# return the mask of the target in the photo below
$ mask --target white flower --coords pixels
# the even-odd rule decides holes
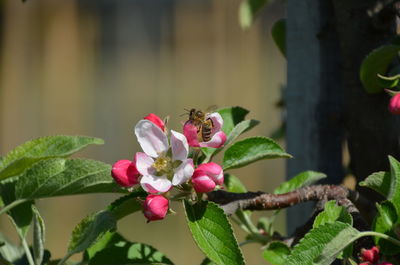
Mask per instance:
[[[150,193],[164,193],[171,189],[172,185],[176,186],[187,182],[193,174],[194,170],[193,160],[187,158],[189,151],[189,147],[185,136],[175,131],[171,130],[170,145],[166,134],[157,126],[149,120],[140,120],[135,127],[135,133],[140,144],[144,152],[140,152],[136,153],[135,158],[136,168],[142,176],[140,183],[144,190]]]

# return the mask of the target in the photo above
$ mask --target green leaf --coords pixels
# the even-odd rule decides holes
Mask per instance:
[[[232,265],[241,264],[245,264],[243,258],[241,251],[238,245],[230,224],[222,209],[212,202],[204,201],[197,202],[196,204],[192,205],[187,201],[185,199],[184,204],[188,226],[197,245],[209,259],[217,264],[228,264]]]
[[[248,191],[247,190],[245,187],[237,177],[231,174],[224,174],[224,184],[228,192],[240,193],[244,193]]]
[[[94,243],[103,236],[106,232],[116,229],[116,219],[111,212],[107,211],[100,211],[100,212],[90,215],[81,221],[74,229],[72,233],[72,237],[69,243],[68,250],[68,256],[83,251]]]
[[[329,223],[317,227],[309,231],[293,249],[286,263],[288,265],[308,265],[312,264],[317,265],[322,265],[331,264],[344,248],[356,240],[360,237],[360,232],[351,226],[351,225],[340,222],[336,222],[334,223]]]
[[[200,265],[215,265],[215,263],[210,260],[211,259],[205,258]]]
[[[271,34],[274,41],[277,46],[282,54],[286,57],[286,20],[287,19],[283,18],[275,22],[271,30]]]
[[[299,174],[287,181],[283,183],[277,188],[274,191],[275,194],[281,194],[289,192],[299,188],[311,185],[324,178],[326,178],[326,176],[324,173],[312,171],[306,171]]]
[[[229,135],[235,126],[244,120],[249,111],[243,108],[237,106],[235,107],[229,107],[220,109],[217,111],[221,116],[222,117],[224,122],[222,130],[224,131],[226,135]]]
[[[142,209],[142,202],[137,198],[142,198],[146,197],[146,193],[140,187],[127,195],[119,198],[109,205],[106,210],[98,213],[99,214],[103,214],[106,212],[112,217],[109,218],[116,222],[126,216]],[[85,256],[86,260],[91,259],[95,254],[108,246],[113,243],[114,237],[113,238],[114,231],[107,231],[100,230],[100,235],[91,237],[96,239],[91,242],[87,243],[85,249],[86,247]],[[87,226],[96,224],[89,224],[97,221],[96,217],[85,220],[81,221],[81,223],[85,223]],[[87,235],[81,234],[82,237]],[[77,228],[78,227],[82,224],[78,224]],[[72,236],[74,239],[74,234]],[[80,235],[75,236],[76,237]]]
[[[359,185],[362,186],[370,188],[376,191],[386,197],[388,196],[390,187],[391,179],[390,173],[389,172],[379,171],[381,172],[376,172],[368,176],[365,180],[360,182]]]
[[[363,61],[360,68],[360,79],[364,87],[368,93],[377,93],[381,92],[384,88],[380,85],[380,81],[377,74],[385,75],[387,71],[390,64],[398,53],[400,49],[400,45],[384,45],[374,50],[367,55]]]
[[[84,159],[68,159],[56,158],[41,161],[37,163],[30,169],[25,172],[19,179],[16,185],[16,199],[34,199],[57,196],[81,194],[101,192],[122,192],[122,190],[113,180],[110,175],[111,167],[110,165],[97,161]]]
[[[396,159],[391,156],[389,156],[389,158],[391,170],[390,177],[391,175],[390,182],[390,187],[389,192],[387,198],[392,201],[395,205],[400,207],[400,164]],[[400,212],[400,208],[398,209],[399,211],[397,212]]]
[[[289,247],[285,244],[279,241],[275,241],[268,244],[267,248],[263,251],[263,255],[264,259],[273,265],[286,265],[286,263],[287,259],[290,254],[291,251]]]
[[[207,159],[203,162],[208,162],[211,157],[211,156],[215,155],[220,152],[224,147],[226,147],[233,142],[243,133],[249,130],[259,124],[259,121],[255,120],[245,120],[240,122],[231,130],[231,131],[227,137],[227,139],[223,147],[223,148],[201,148],[202,152],[205,154],[206,158]]]
[[[275,142],[271,139],[264,137],[251,137],[237,142],[228,148],[225,152],[223,160],[223,166],[224,170],[235,168],[239,168],[262,159],[280,158],[289,158],[292,156],[286,153],[285,153],[283,149]]]
[[[389,77],[379,74],[377,74],[380,85],[384,88],[393,88],[397,86],[399,82],[400,78],[400,74],[398,74],[394,76],[389,76]]]
[[[111,243],[105,248],[95,254],[93,258],[89,261],[89,265],[107,265],[111,264],[116,265],[127,265],[140,264],[144,265],[151,264],[173,264],[165,255],[153,247],[145,244],[140,243],[130,242],[125,239],[120,235],[118,233],[114,233],[110,241]]]
[[[324,211],[318,214],[314,221],[313,226],[313,228],[315,228],[328,223],[333,223],[337,221],[338,221],[352,225],[353,221],[352,217],[346,210],[343,206],[340,206],[336,205],[336,201],[335,200],[331,200],[331,201],[326,202],[324,207]]]
[[[21,237],[25,237],[30,227],[32,221],[33,215],[31,207],[32,207],[33,202],[29,200],[14,207],[7,212],[18,231],[18,232]],[[16,200],[15,193],[15,184],[17,180],[13,179],[12,181],[8,180],[4,182],[0,183],[0,193],[3,201],[5,205],[9,205]]]
[[[41,216],[37,208],[33,205],[32,204],[33,218],[33,241],[32,243],[33,253],[35,264],[42,264],[45,248],[44,250],[45,234],[45,228],[44,221]]]
[[[66,157],[80,150],[90,144],[103,144],[103,140],[97,138],[81,136],[51,136],[36,139],[25,143],[19,146],[10,152],[0,160],[0,180],[3,180],[9,177],[19,175],[35,163],[41,160],[56,157]]]
[[[244,29],[248,29],[252,24],[255,18],[257,12],[265,5],[269,2],[273,2],[270,0],[243,0],[240,5],[239,10],[239,22],[240,26]]]
[[[395,231],[394,232],[395,225],[398,219],[398,216],[395,205],[390,201],[385,201],[377,205],[378,212],[375,218],[373,225],[374,231],[386,234],[393,237],[393,238],[397,238]],[[394,255],[400,252],[400,247],[388,241],[378,237],[375,237],[375,243],[380,247],[380,251],[386,255]]]

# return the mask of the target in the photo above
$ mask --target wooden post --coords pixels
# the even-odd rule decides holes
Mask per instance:
[[[287,151],[295,157],[287,162],[287,178],[289,179],[301,172],[307,170],[321,171],[328,175],[327,182],[334,184],[340,183],[343,177],[342,154],[342,146],[344,134],[341,123],[342,109],[342,94],[343,89],[340,74],[339,47],[334,25],[333,9],[329,0],[288,0],[287,23],[287,47],[288,69],[288,82],[285,97],[287,105]],[[289,234],[293,232],[295,228],[305,223],[311,215],[312,204],[296,206],[288,209],[287,222],[287,229]]]

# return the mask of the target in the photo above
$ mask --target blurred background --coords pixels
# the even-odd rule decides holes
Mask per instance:
[[[246,135],[270,135],[281,124],[281,111],[275,106],[280,98],[281,89],[285,84],[286,62],[273,43],[270,31],[273,22],[284,16],[284,7],[280,0],[261,12],[256,22],[248,31],[241,30],[238,21],[239,0],[53,0],[29,0],[24,3],[17,0],[2,0],[0,4],[1,35],[0,40],[0,108],[0,156],[26,141],[41,136],[61,134],[97,136],[105,140],[105,145],[91,147],[77,155],[112,163],[120,159],[131,159],[139,147],[133,133],[135,123],[152,111],[162,117],[170,115],[169,127],[179,131],[185,118],[181,114],[185,113],[184,108],[206,108],[212,105],[221,107],[239,105],[251,111],[249,117],[260,120],[261,124]],[[119,222],[119,231],[130,240],[153,245],[177,264],[200,264],[204,256],[196,247],[185,223],[184,213],[179,204],[172,204],[177,215],[171,215],[161,222],[146,223],[141,213],[136,213]],[[46,221],[47,247],[55,258],[64,256],[72,228],[89,213],[102,209],[118,196],[98,194],[100,195],[64,197],[39,201],[38,206]],[[231,170],[250,190],[271,192],[284,178],[284,159],[258,162],[243,169]],[[259,245],[244,245],[243,250],[248,264],[264,264]],[[5,216],[0,217],[0,229],[16,240],[16,235]],[[277,223],[277,230],[284,232],[284,219],[282,214]],[[236,226],[240,243],[245,240]],[[269,214],[257,212],[256,217]]]

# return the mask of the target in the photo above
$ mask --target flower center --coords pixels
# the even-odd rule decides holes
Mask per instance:
[[[153,168],[156,169],[157,173],[165,173],[171,170],[171,160],[169,157],[165,157],[159,156],[152,165]]]

